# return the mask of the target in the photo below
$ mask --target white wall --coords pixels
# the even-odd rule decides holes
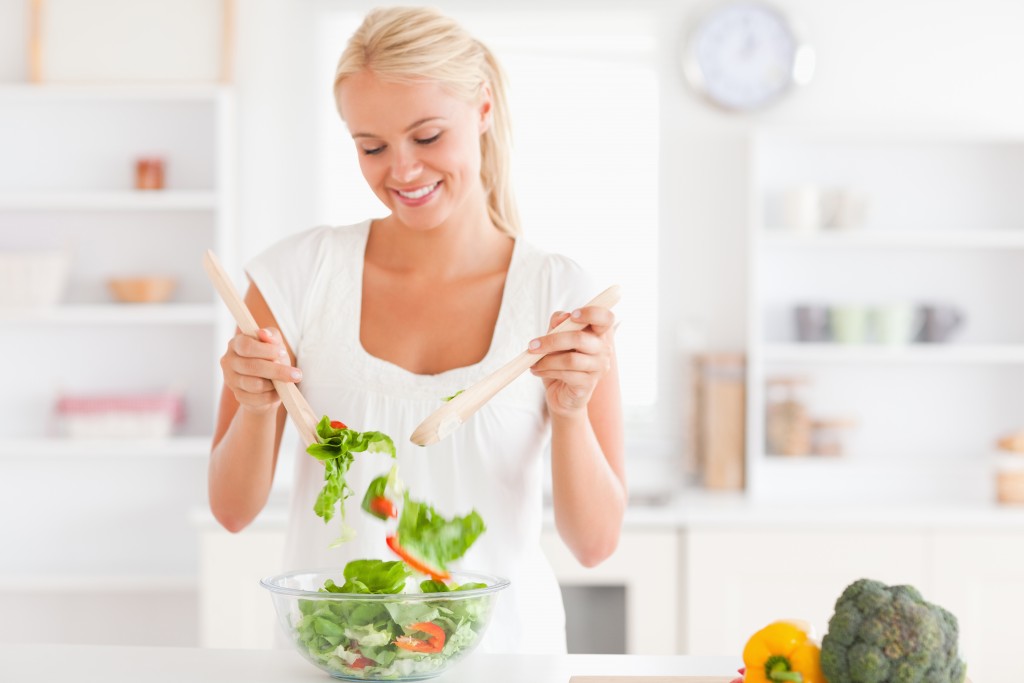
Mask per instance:
[[[684,86],[678,66],[678,45],[686,24],[705,3],[632,0],[629,6],[654,12],[661,27],[659,61],[663,74],[660,284],[662,289],[661,357],[664,364],[659,418],[672,426],[680,422],[684,375],[677,337],[716,348],[741,348],[745,337],[745,294],[744,267],[747,206],[745,133],[758,124],[794,125],[857,122],[951,125],[1019,132],[1024,126],[1024,89],[1018,67],[1024,63],[1024,3],[1014,0],[780,0],[779,4],[803,19],[808,36],[819,52],[815,82],[771,110],[755,116],[725,115],[707,106]],[[311,39],[317,11],[330,7],[367,8],[374,2],[314,0],[245,0],[238,2],[237,83],[239,191],[237,264],[282,235],[316,223],[311,106],[320,83],[312,82]],[[83,468],[72,501],[60,502],[101,527],[110,515],[129,514],[134,501],[118,493],[116,485]],[[116,572],[128,549],[103,552],[93,559],[68,555],[60,539],[41,539],[31,545],[25,568],[72,572],[80,570]],[[23,77],[26,62],[16,46],[25,17],[23,1],[0,0],[0,79],[17,80]],[[187,572],[198,563],[195,544],[167,548],[155,533],[152,546],[132,555],[131,573],[165,575],[171,557],[174,570]],[[542,21],[547,10],[614,8],[622,4],[597,0],[521,0],[517,5]],[[2,539],[32,539],[34,513],[28,510],[3,515]],[[481,9],[473,0],[439,0],[433,4],[455,15]],[[0,477],[21,476],[10,463],[0,462]],[[203,466],[192,463],[179,470],[200,478]],[[181,500],[193,505],[194,493],[182,484]],[[99,547],[117,548],[117,538],[104,538]],[[339,53],[345,36],[338,36]]]
[[[657,421],[678,438],[686,377],[680,343],[735,350],[745,344],[745,277],[747,201],[746,134],[755,126],[873,123],[891,125],[972,127],[1008,131],[1024,128],[1024,90],[1016,66],[1024,62],[1024,43],[1017,38],[1024,23],[1024,3],[1007,0],[779,0],[778,4],[798,19],[817,52],[817,72],[813,82],[770,110],[754,115],[725,114],[707,105],[683,83],[678,57],[681,41],[690,23],[709,3],[635,0],[628,7],[650,11],[661,29],[658,61],[662,73],[661,246],[658,254],[661,292],[660,354],[663,367]],[[317,222],[314,183],[307,181],[314,153],[311,120],[321,83],[313,83],[310,45],[317,13],[340,8],[357,11],[386,3],[353,0],[313,0],[299,4],[278,0],[248,0],[240,5],[241,31],[237,74],[240,120],[240,260],[244,260],[279,237]],[[523,0],[516,7],[543,23],[545,11],[621,9],[621,1]],[[431,4],[455,16],[479,14],[481,5],[471,0],[440,0]],[[673,442],[664,451],[668,457],[679,457],[682,446]],[[347,37],[338,36],[339,54]]]

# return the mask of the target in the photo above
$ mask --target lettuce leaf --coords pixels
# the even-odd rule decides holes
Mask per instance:
[[[345,518],[344,500],[353,493],[345,480],[345,475],[353,462],[355,453],[386,453],[395,459],[396,451],[392,438],[378,431],[359,432],[348,428],[341,429],[332,427],[328,416],[323,416],[316,429],[320,441],[307,447],[306,452],[324,463],[325,469],[324,473],[325,483],[314,505],[314,512],[327,523],[332,519],[336,507],[340,508],[340,515],[343,522]],[[342,541],[352,536],[346,524],[342,536]]]
[[[475,510],[463,517],[455,517],[449,520],[442,516],[429,504],[412,500],[405,491],[397,532],[401,547],[435,568],[445,570],[448,563],[460,558],[486,529],[483,520]]]

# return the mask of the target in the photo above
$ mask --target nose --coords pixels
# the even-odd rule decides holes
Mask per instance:
[[[415,150],[403,146],[403,148],[396,151],[392,158],[391,173],[392,177],[398,182],[406,183],[411,181],[418,177],[422,171],[422,164],[418,158]]]

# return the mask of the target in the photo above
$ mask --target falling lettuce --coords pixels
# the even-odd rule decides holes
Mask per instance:
[[[463,517],[444,518],[429,504],[411,499],[406,490],[399,519],[397,536],[402,549],[434,568],[445,570],[449,563],[462,557],[485,529],[484,523],[481,517],[475,510]]]
[[[348,428],[338,422],[334,427],[328,417],[324,416],[317,425],[318,442],[311,445],[306,449],[307,453],[324,463],[325,471],[324,475],[325,483],[317,498],[314,507],[315,513],[327,523],[331,520],[337,506],[343,525],[343,530],[339,543],[352,538],[352,530],[345,522],[344,500],[351,495],[352,491],[345,480],[345,476],[353,461],[356,453],[386,453],[395,459],[396,451],[392,439],[384,433],[376,431],[359,432]]]

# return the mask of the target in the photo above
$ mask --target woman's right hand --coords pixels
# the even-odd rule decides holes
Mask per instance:
[[[276,410],[281,400],[273,384],[273,380],[296,383],[302,380],[301,370],[291,365],[291,356],[279,330],[271,327],[258,329],[258,340],[238,332],[229,342],[227,349],[220,362],[226,388],[230,390],[241,408],[260,413]]]

